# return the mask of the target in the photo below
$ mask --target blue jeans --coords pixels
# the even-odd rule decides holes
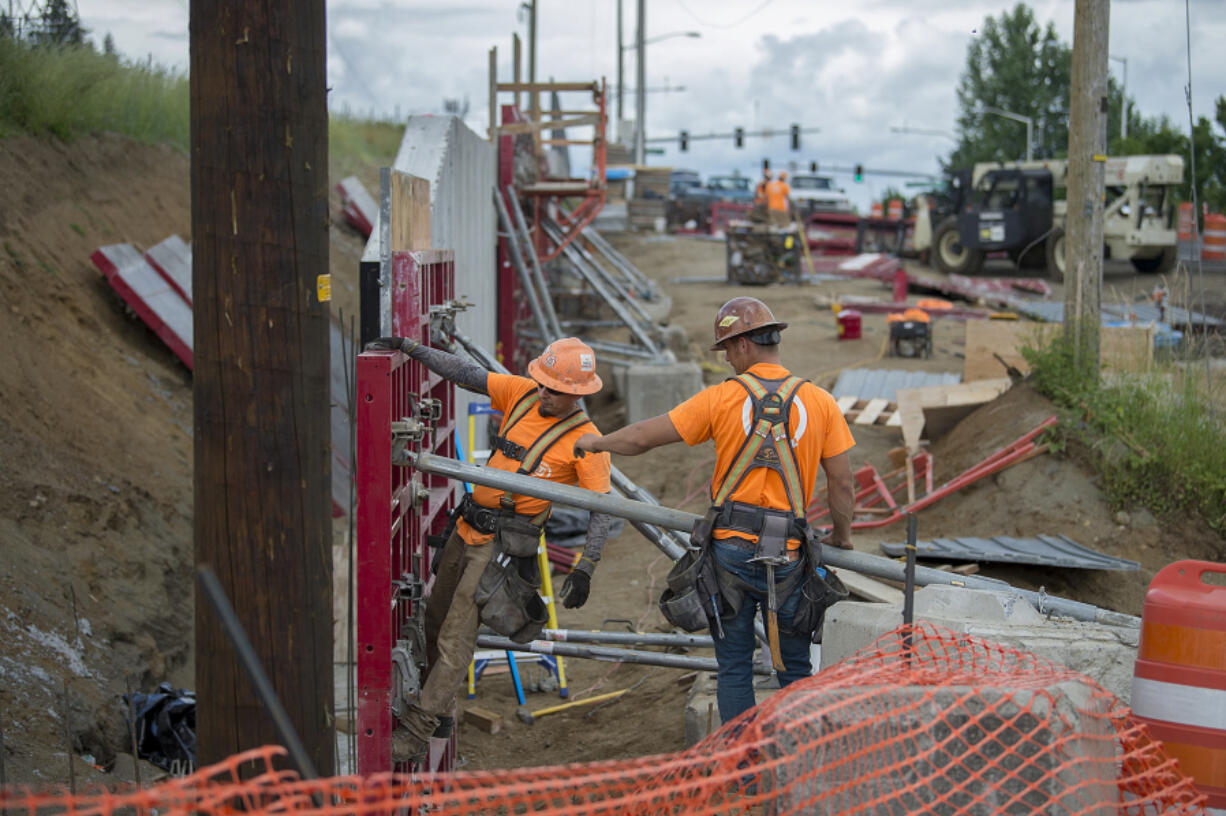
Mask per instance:
[[[753,683],[753,656],[756,645],[754,626],[756,611],[760,606],[765,622],[767,606],[766,583],[766,567],[749,562],[753,551],[717,539],[712,542],[712,551],[719,567],[748,584],[751,589],[746,592],[740,609],[734,616],[722,619],[723,637],[714,631],[714,647],[718,666],[717,700],[722,723],[727,723],[756,704]],[[812,674],[809,637],[789,635],[780,631],[780,656],[786,670],[777,674],[780,688]],[[780,630],[790,625],[800,598],[800,591],[793,591],[788,598],[777,597]],[[775,583],[779,584],[801,567],[803,560],[775,568]]]

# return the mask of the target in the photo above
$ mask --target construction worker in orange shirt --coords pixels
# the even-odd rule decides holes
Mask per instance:
[[[663,415],[635,423],[608,435],[584,434],[577,439],[576,450],[635,456],[659,446],[682,441],[691,446],[714,440],[717,458],[710,485],[711,507],[690,538],[699,554],[686,554],[670,574],[670,589],[659,604],[672,623],[691,630],[701,629],[703,616],[713,632],[718,669],[717,697],[721,720],[726,723],[755,704],[753,685],[754,617],[761,606],[780,687],[812,674],[809,644],[819,639],[824,608],[847,593],[833,573],[820,565],[820,546],[805,517],[820,469],[826,474],[833,527],[829,544],[851,550],[850,526],[855,497],[848,452],[855,442],[836,402],[826,391],[794,375],[780,364],[781,331],[786,328],[758,298],[736,297],[723,305],[716,316],[712,350],[722,350],[738,376],[707,388]],[[692,574],[698,590],[673,591],[673,577]],[[713,559],[715,580],[704,578],[704,559]]]
[[[401,714],[392,735],[392,759],[397,762],[421,762],[427,754],[430,738],[450,735],[456,698],[474,654],[479,623],[521,643],[531,640],[542,631],[548,613],[536,590],[541,586],[536,549],[551,507],[548,501],[477,485],[454,512],[437,563],[437,573],[427,601],[425,616],[427,668],[418,701]],[[581,434],[599,439],[599,432],[578,405],[582,396],[597,393],[602,387],[593,350],[575,337],[556,340],[528,365],[530,378],[491,372],[457,356],[405,338],[388,337],[372,342],[367,348],[398,350],[466,390],[490,396],[491,407],[504,415],[498,435],[491,440],[492,454],[486,466],[606,493],[610,490],[610,456],[575,456],[573,447]],[[589,517],[585,549],[559,594],[566,608],[581,607],[589,598],[591,579],[608,536],[610,516],[594,512]]]
[[[772,174],[769,169],[764,168],[762,178],[755,189],[752,209],[750,215],[751,220],[758,221],[765,221],[767,218],[767,189],[769,184],[772,183]]]
[[[791,223],[790,208],[790,186],[787,182],[787,171],[780,171],[778,178],[766,185],[767,206],[771,225],[786,226]]]

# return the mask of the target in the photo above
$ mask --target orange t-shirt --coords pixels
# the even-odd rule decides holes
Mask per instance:
[[[610,491],[610,457],[608,453],[588,453],[582,458],[576,458],[573,452],[575,440],[584,433],[601,433],[589,422],[572,429],[549,448],[533,475],[550,481],[577,486],[603,493]],[[508,413],[520,398],[538,388],[533,380],[519,376],[491,373],[487,376],[487,386],[493,410]],[[527,448],[562,418],[542,416],[536,406],[530,407],[509,432],[510,441]],[[550,503],[543,499],[522,495],[513,495],[516,513],[533,516],[548,508]],[[504,491],[474,484],[473,499],[483,507],[498,508]],[[469,545],[483,544],[492,539],[492,535],[479,533],[461,518],[457,523],[457,530]],[[487,464],[496,469],[513,472],[518,470],[521,463],[505,456],[501,451],[495,450]]]
[[[788,198],[790,194],[790,187],[785,181],[773,180],[766,185],[767,206],[770,210],[781,211],[786,211],[788,208]]]
[[[740,383],[729,380],[705,389],[673,409],[668,415],[677,432],[688,445],[693,446],[714,438],[717,457],[713,479],[720,480],[729,471],[749,431],[752,418],[752,399]],[[804,383],[797,389],[789,419],[789,428],[806,507],[815,488],[821,461],[847,451],[855,444],[849,428],[833,397],[826,391],[810,383]],[[749,469],[729,500],[771,509],[790,510],[787,492],[779,473],[767,468]],[[791,375],[788,370],[777,364],[757,363],[747,371],[765,380],[781,380]],[[756,541],[756,536],[728,530],[716,530],[715,538],[740,537]],[[713,485],[716,491],[721,487],[718,481]],[[795,549],[797,541],[788,544]]]

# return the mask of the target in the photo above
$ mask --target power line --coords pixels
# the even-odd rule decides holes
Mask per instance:
[[[774,0],[766,0],[739,19],[731,23],[725,24],[711,22],[704,20],[687,7],[684,0],[678,0],[678,5],[697,22],[705,26],[718,29],[730,29],[738,26],[751,18],[771,4]]]

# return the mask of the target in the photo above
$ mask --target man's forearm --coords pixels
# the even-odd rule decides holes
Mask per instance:
[[[681,437],[666,414],[634,423],[598,439],[593,435],[585,438],[592,440],[592,450],[627,455],[638,455],[661,445],[682,441]]]
[[[487,383],[488,372],[482,367],[451,353],[419,344],[408,353],[411,358],[420,362],[432,371],[467,390],[488,396]]]
[[[837,541],[846,541],[850,539],[851,521],[854,510],[855,492],[850,479],[828,480],[828,500],[833,526],[833,535]]]
[[[606,542],[611,524],[611,518],[607,513],[591,512],[589,518],[586,541],[581,560],[578,567],[591,575],[600,559]],[[584,565],[583,558],[589,563]]]

